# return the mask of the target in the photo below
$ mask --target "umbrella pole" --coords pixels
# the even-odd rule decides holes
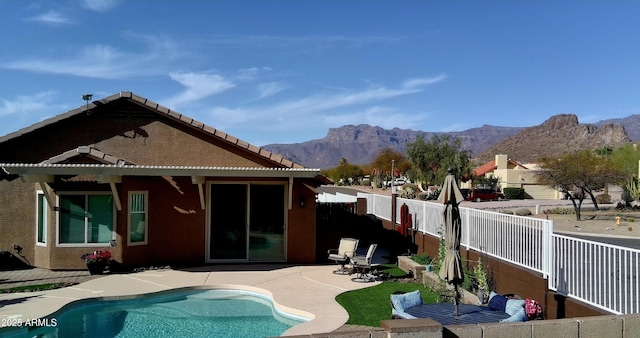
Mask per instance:
[[[458,286],[457,284],[454,284],[454,288],[455,292],[454,297],[454,316],[459,316],[459,307],[460,295],[459,291]]]

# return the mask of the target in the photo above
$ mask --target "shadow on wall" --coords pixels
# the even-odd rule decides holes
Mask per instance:
[[[32,268],[29,264],[19,257],[15,256],[11,252],[7,251],[0,251],[0,271],[19,270],[26,269],[30,269]]]
[[[387,259],[389,263],[396,263],[398,256],[405,254],[409,251],[416,252],[417,248],[412,242],[410,237],[404,236],[397,231],[385,229],[381,220],[373,215],[356,215],[349,211],[348,206],[338,203],[333,203],[329,204],[319,204],[317,208],[316,219],[316,223],[317,227],[316,232],[316,255],[318,263],[323,263],[330,262],[327,258],[327,250],[337,248],[340,238],[347,237],[358,238],[360,248],[368,247],[372,243],[378,244],[378,248],[385,248],[388,252],[389,256],[383,258]]]

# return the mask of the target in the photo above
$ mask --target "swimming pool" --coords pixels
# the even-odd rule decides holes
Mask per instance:
[[[55,325],[17,332],[15,337],[31,337],[35,336],[46,337],[256,337],[279,336],[288,329],[308,320],[304,318],[284,313],[275,308],[271,299],[258,293],[239,290],[194,290],[173,292],[168,294],[147,296],[126,300],[94,300],[72,305],[55,316]]]

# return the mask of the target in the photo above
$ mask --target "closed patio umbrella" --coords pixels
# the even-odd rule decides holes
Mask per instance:
[[[458,287],[464,280],[464,275],[462,269],[462,260],[459,252],[461,239],[461,220],[458,205],[464,198],[457,184],[455,177],[449,169],[449,173],[445,179],[442,190],[438,198],[438,202],[445,204],[444,215],[444,225],[445,229],[444,240],[447,251],[438,275],[449,283],[454,285],[455,293],[454,303],[455,307],[455,315],[458,316],[458,307],[460,296]]]

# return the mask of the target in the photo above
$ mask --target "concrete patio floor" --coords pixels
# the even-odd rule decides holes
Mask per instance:
[[[37,274],[41,275],[40,280],[47,280],[39,284],[58,281],[56,275],[60,277],[59,281],[83,281],[79,284],[49,291],[8,293],[0,294],[0,319],[19,318],[23,321],[44,317],[53,313],[65,305],[78,300],[105,297],[133,297],[137,295],[187,287],[224,288],[233,288],[254,291],[272,296],[277,307],[289,313],[312,319],[286,331],[283,335],[298,335],[330,332],[341,328],[348,319],[348,313],[334,300],[338,294],[348,291],[376,285],[380,282],[360,283],[351,281],[352,276],[332,274],[336,265],[318,265],[298,266],[271,264],[257,265],[217,265],[178,270],[164,269],[125,274],[110,274],[98,277],[89,275],[85,272],[51,271],[44,269],[20,270],[0,273],[0,288],[14,287],[11,278],[18,282],[28,280],[38,280]]]

